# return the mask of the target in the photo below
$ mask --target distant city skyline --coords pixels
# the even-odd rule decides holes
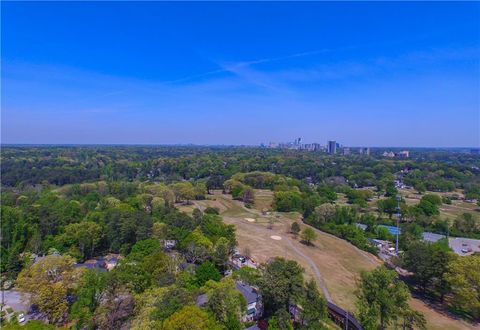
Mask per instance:
[[[247,145],[294,140],[302,136],[302,143],[325,143],[330,140],[339,141],[347,147],[480,147],[480,3],[414,2],[301,2],[225,3],[173,2],[2,2],[1,115],[1,143],[7,144],[146,144]]]

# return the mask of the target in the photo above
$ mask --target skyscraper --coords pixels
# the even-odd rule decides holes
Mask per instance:
[[[337,146],[336,141],[328,141],[327,146],[327,152],[330,154],[335,154],[336,152]]]

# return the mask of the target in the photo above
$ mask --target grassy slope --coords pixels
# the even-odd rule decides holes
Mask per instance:
[[[307,260],[294,251],[288,243],[287,238],[298,249],[312,260],[318,268],[325,284],[335,303],[351,311],[355,311],[354,298],[354,292],[359,273],[363,270],[368,270],[380,265],[380,261],[375,257],[357,249],[347,242],[317,230],[318,236],[314,247],[308,247],[300,243],[287,232],[292,221],[299,219],[299,215],[294,213],[287,214],[273,212],[267,215],[263,215],[260,210],[268,207],[272,200],[272,193],[268,191],[256,191],[256,206],[252,209],[247,209],[239,202],[231,200],[230,196],[224,195],[218,192],[204,201],[196,201],[194,206],[183,207],[186,212],[191,211],[196,206],[202,208],[209,206],[214,206],[219,208],[225,221],[235,225],[237,229],[237,236],[240,252],[248,247],[254,259],[259,262],[264,262],[273,257],[280,256],[296,260],[305,268],[306,276],[315,278],[313,271]],[[430,308],[422,302],[416,299],[412,299],[411,306],[425,314],[428,324],[428,329],[474,329],[476,328],[462,321],[453,319]],[[274,219],[273,229],[267,228],[270,217]],[[271,239],[272,235],[282,236],[282,240],[278,241]],[[257,221],[252,223],[245,220],[245,218],[253,218]]]

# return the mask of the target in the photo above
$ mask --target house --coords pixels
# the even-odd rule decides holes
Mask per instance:
[[[98,258],[100,259],[89,259],[82,263],[77,263],[73,266],[76,268],[84,267],[84,268],[96,270],[102,272],[103,272],[107,271],[106,264],[105,260],[102,258]]]
[[[237,282],[236,285],[237,290],[243,295],[247,303],[247,309],[246,314],[242,317],[242,321],[249,321],[258,319],[263,313],[263,307],[261,297],[257,290],[253,287],[248,285],[241,282]]]
[[[162,240],[161,243],[163,244],[163,248],[166,250],[169,250],[175,247],[177,243],[177,241],[175,240]]]

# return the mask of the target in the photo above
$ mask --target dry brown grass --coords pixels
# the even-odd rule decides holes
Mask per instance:
[[[357,280],[361,271],[373,269],[382,263],[372,255],[360,250],[343,240],[317,230],[317,238],[314,246],[309,247],[302,244],[289,233],[290,224],[294,221],[299,221],[300,215],[296,213],[285,214],[274,212],[264,217],[258,209],[246,209],[239,201],[234,201],[227,195],[215,194],[215,201],[203,201],[202,203],[210,204],[215,202],[230,207],[222,212],[225,222],[236,225],[237,231],[237,238],[240,251],[248,247],[254,260],[261,263],[277,256],[295,260],[304,267],[307,278],[315,278],[315,274],[308,261],[300,255],[289,245],[288,240],[304,255],[313,261],[319,270],[326,286],[335,303],[351,311],[355,311],[354,294]],[[454,319],[429,307],[419,300],[413,298],[410,306],[424,314],[427,320],[428,329],[475,329],[475,327],[463,321]],[[272,229],[268,229],[269,218],[274,218],[274,224]],[[271,239],[272,234],[283,237],[279,241]],[[254,223],[246,221],[245,217],[257,219]]]

